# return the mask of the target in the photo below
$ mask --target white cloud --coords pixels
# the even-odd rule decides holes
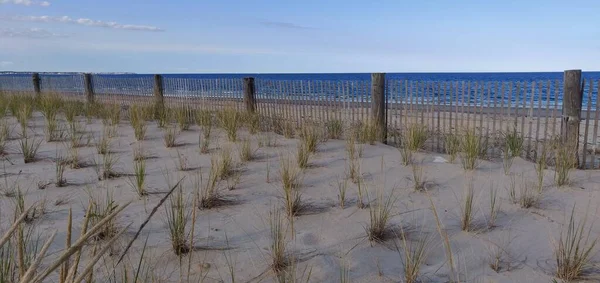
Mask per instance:
[[[46,38],[65,37],[69,36],[65,34],[59,34],[51,32],[47,30],[38,28],[16,29],[12,29],[0,28],[0,38],[18,38],[16,37],[25,38]]]
[[[41,6],[45,7],[50,6],[50,2],[46,1],[40,1],[22,0],[0,0],[0,4],[11,4],[29,6]]]
[[[122,24],[115,22],[108,22],[83,18],[75,19],[68,16],[57,17],[49,16],[2,16],[0,19],[10,20],[17,21],[34,22],[51,23],[65,23],[86,26],[100,27],[107,28],[127,30],[142,31],[149,31],[156,32],[165,31],[162,29],[157,27],[144,25],[140,25]]]
[[[13,65],[14,63],[10,61],[0,61],[0,67],[7,67]]]

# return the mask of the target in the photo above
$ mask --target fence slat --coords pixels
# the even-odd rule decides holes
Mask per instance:
[[[533,117],[534,97],[536,85],[535,81],[531,83],[531,89],[530,102],[528,114],[528,122],[529,126],[528,131],[528,137],[527,154],[526,156],[529,160],[531,157],[532,135],[533,125]]]
[[[589,82],[588,97],[587,106],[585,127],[584,131],[583,146],[582,168],[586,168],[587,164],[586,162],[586,158],[589,153],[587,151],[589,127],[589,120],[591,108],[592,100],[593,86],[593,82],[591,79],[587,81]],[[584,80],[583,88],[585,88],[585,82]]]
[[[544,141],[542,144],[542,153],[546,154],[547,147],[549,118],[550,116],[548,112],[550,112],[550,101],[551,81],[549,80],[547,81],[546,92],[546,103],[544,109],[546,116],[545,114],[544,133],[544,138],[543,136]]]
[[[598,90],[597,92],[595,109],[595,113],[593,129],[593,137],[592,143],[593,147],[592,148],[592,164],[591,169],[596,169],[596,157],[597,145],[598,125],[598,121],[600,117],[600,110],[598,106],[598,105],[600,101],[600,80],[598,80],[597,83]],[[592,93],[590,93],[591,97]]]
[[[538,157],[539,141],[539,132],[540,128],[542,101],[543,101],[542,96],[543,86],[543,82],[539,82],[538,85],[538,93],[539,93],[537,98],[538,102],[537,115],[536,114],[537,119],[536,124],[536,131],[535,142],[534,155],[533,159],[537,161]]]

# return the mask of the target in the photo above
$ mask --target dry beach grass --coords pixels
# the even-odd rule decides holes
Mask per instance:
[[[600,229],[595,223],[600,202],[600,172],[575,170],[568,151],[556,141],[535,163],[519,158],[523,138],[507,132],[505,138],[505,154],[496,160],[481,160],[484,143],[467,128],[458,135],[445,137],[447,155],[424,152],[423,146],[431,134],[425,125],[411,124],[403,128],[399,149],[375,142],[379,130],[373,124],[347,125],[337,120],[324,123],[313,121],[297,128],[294,123],[279,121],[227,107],[218,112],[200,111],[182,106],[158,110],[142,105],[124,109],[115,104],[87,106],[52,95],[41,99],[0,95],[0,141],[3,161],[0,188],[0,282],[551,282],[599,280],[597,241]]]

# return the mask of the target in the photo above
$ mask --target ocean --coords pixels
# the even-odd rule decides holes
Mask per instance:
[[[388,84],[388,102],[405,101],[411,99],[413,103],[437,103],[446,104],[466,97],[465,104],[476,105],[492,105],[492,99],[497,99],[497,104],[521,105],[538,107],[547,107],[562,104],[562,88],[563,72],[516,72],[512,73],[385,73]],[[165,96],[189,97],[214,96],[241,97],[241,78],[252,77],[256,78],[257,94],[268,97],[290,97],[298,99],[322,99],[328,95],[344,100],[351,100],[357,96],[369,101],[370,93],[369,85],[371,77],[371,73],[290,73],[282,74],[260,73],[250,73],[230,74],[163,74]],[[153,85],[153,74],[95,74],[93,78],[94,91],[99,94],[150,95]],[[83,92],[83,82],[81,74],[50,74],[42,73],[42,90],[51,90],[61,92]],[[0,74],[0,90],[31,90],[31,73]],[[583,78],[588,82],[584,88],[583,107],[596,107],[600,80],[600,72],[583,72]],[[448,94],[441,89],[438,83],[448,85]],[[521,88],[516,88],[519,84],[528,86]],[[216,83],[207,83],[207,80],[215,80]],[[427,96],[419,101],[418,96]],[[530,88],[535,81],[535,89]],[[593,82],[590,90],[589,82]],[[495,89],[498,82],[500,87]]]

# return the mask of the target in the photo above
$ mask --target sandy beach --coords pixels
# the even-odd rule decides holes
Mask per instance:
[[[448,282],[457,276],[461,282],[551,282],[555,271],[554,246],[574,205],[578,219],[588,213],[588,224],[598,219],[600,172],[572,170],[569,186],[555,187],[552,167],[545,169],[542,196],[533,208],[522,208],[510,200],[509,193],[512,181],[518,189],[537,179],[535,164],[517,157],[506,176],[501,160],[487,161],[481,160],[474,171],[464,171],[458,158],[451,164],[446,154],[415,152],[414,160],[422,167],[426,190],[414,191],[413,167],[402,165],[400,151],[394,147],[377,143],[363,145],[363,156],[359,159],[364,203],[371,207],[389,198],[394,200],[388,227],[392,234],[380,241],[369,241],[366,230],[370,222],[370,208],[358,208],[357,184],[347,179],[348,160],[345,141],[331,139],[319,144],[316,152],[309,157],[309,167],[303,170],[299,190],[305,209],[293,218],[284,217],[285,249],[294,263],[293,277],[301,281],[318,282],[404,282],[403,243],[417,243],[426,238],[426,255],[419,273],[419,282]],[[85,143],[78,150],[81,168],[67,168],[64,174],[66,185],[58,188],[54,183],[56,156],[68,156],[68,144],[64,142],[42,142],[35,161],[25,164],[18,148],[18,124],[14,117],[6,117],[14,129],[4,159],[4,189],[19,187],[27,205],[43,203],[44,211],[29,224],[45,238],[52,231],[58,231],[45,262],[64,249],[69,208],[73,216],[73,235],[79,235],[90,196],[103,201],[109,194],[117,205],[133,201],[117,218],[116,226],[122,228],[130,225],[94,270],[98,282],[110,282],[111,266],[132,238],[140,225],[172,185],[180,180],[187,213],[194,216],[193,242],[196,249],[179,259],[171,248],[164,206],[160,208],[128,252],[125,266],[135,267],[145,244],[144,263],[153,277],[152,282],[178,282],[182,273],[195,279],[185,282],[232,282],[232,273],[236,282],[277,282],[270,265],[270,213],[275,209],[282,209],[282,182],[279,172],[282,157],[294,158],[299,139],[288,139],[274,133],[262,132],[252,135],[244,128],[237,133],[240,140],[250,139],[254,158],[242,163],[238,157],[239,144],[229,142],[224,131],[216,127],[207,155],[200,153],[198,144],[202,129],[194,124],[189,130],[178,131],[176,147],[166,148],[163,142],[163,131],[155,122],[149,122],[146,137],[143,141],[136,141],[129,121],[121,120],[109,149],[117,159],[114,169],[118,177],[100,181],[95,167],[103,161],[94,146],[103,132],[102,120],[92,119],[89,124],[83,117],[78,117]],[[231,149],[235,165],[235,176],[219,182],[222,194],[231,201],[226,205],[202,210],[194,207],[194,181],[200,174],[207,181],[212,156]],[[151,194],[140,198],[132,187],[134,172],[133,151],[141,144],[146,155],[146,188]],[[461,230],[461,206],[470,183],[474,193],[472,228],[467,232]],[[0,200],[2,211],[2,227],[9,225],[15,201],[5,193]],[[29,123],[29,133],[41,140],[44,134],[44,117],[36,111]],[[494,224],[490,225],[490,192],[496,192],[499,207]],[[348,184],[344,208],[340,207],[339,182]],[[445,243],[439,232],[447,233],[454,267],[450,267]],[[497,272],[490,267],[492,255],[501,250]],[[442,226],[437,229],[434,206]],[[600,227],[592,227],[592,236],[600,232]],[[52,282],[59,276],[53,273],[48,279]],[[340,281],[345,273],[349,281]],[[182,159],[186,168],[179,168]]]

